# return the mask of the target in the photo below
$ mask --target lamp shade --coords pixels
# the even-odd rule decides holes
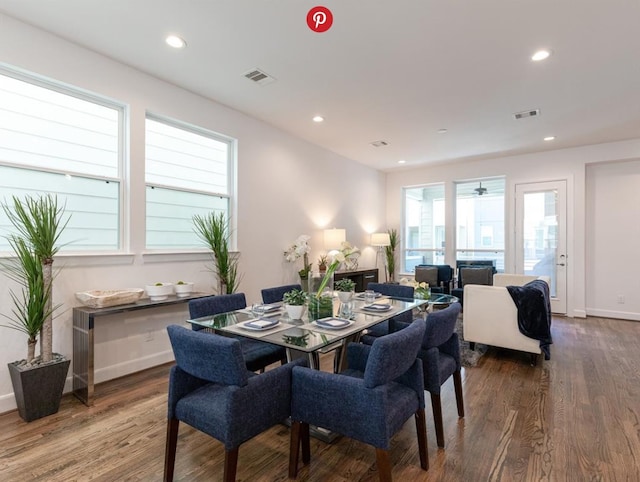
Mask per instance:
[[[333,228],[334,229],[324,229],[324,245],[325,249],[330,250],[340,249],[342,243],[346,241],[346,230]]]
[[[371,234],[371,245],[374,246],[389,246],[390,244],[390,237],[389,233],[375,233]]]

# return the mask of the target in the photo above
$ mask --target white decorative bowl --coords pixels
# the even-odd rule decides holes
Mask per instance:
[[[178,283],[174,284],[174,286],[175,292],[178,297],[185,297],[191,294],[194,290],[194,283],[192,282],[180,282],[182,283]]]
[[[164,282],[159,285],[146,285],[145,290],[151,301],[158,301],[167,300],[168,296],[174,294],[174,285],[171,283]]]
[[[93,308],[101,308],[134,303],[142,297],[144,290],[139,288],[129,288],[131,289],[115,290],[93,290],[82,292],[77,292],[75,295],[78,300],[85,306]]]

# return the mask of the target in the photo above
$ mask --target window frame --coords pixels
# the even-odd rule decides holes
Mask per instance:
[[[60,255],[81,255],[120,254],[127,252],[129,247],[125,245],[125,240],[129,239],[127,228],[130,215],[125,208],[128,204],[128,192],[126,188],[129,182],[126,168],[128,160],[129,126],[130,110],[128,105],[107,96],[38,74],[14,67],[0,62],[0,75],[4,76],[83,101],[115,110],[117,114],[117,177],[90,174],[72,170],[67,170],[27,165],[0,159],[0,166],[21,169],[27,171],[66,175],[99,181],[118,183],[118,198],[117,209],[118,215],[117,228],[118,232],[117,241],[118,245],[114,249],[102,250],[78,250],[66,249],[63,245],[60,250]]]
[[[153,254],[195,252],[207,251],[206,247],[199,248],[187,246],[171,248],[158,248],[148,247],[147,198],[146,193],[149,188],[156,188],[173,191],[198,194],[227,199],[227,211],[230,235],[230,245],[234,250],[237,242],[236,233],[236,212],[237,196],[236,173],[238,141],[234,138],[194,124],[147,110],[145,114],[145,137],[144,146],[145,150],[144,167],[145,212],[144,219],[145,226],[144,233],[144,253]],[[147,158],[146,154],[147,144],[146,134],[147,130],[146,120],[151,120],[178,129],[209,138],[227,145],[226,170],[227,193],[223,193],[198,189],[190,189],[152,182],[147,182]]]

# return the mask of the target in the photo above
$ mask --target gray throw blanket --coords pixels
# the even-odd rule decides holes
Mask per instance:
[[[526,336],[540,341],[540,347],[545,356],[545,360],[550,360],[550,345],[552,344],[551,327],[551,311],[550,304],[549,287],[547,283],[541,280],[534,280],[523,286],[506,286],[517,308],[518,318],[518,326],[521,333]]]

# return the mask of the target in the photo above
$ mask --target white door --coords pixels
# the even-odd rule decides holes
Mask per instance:
[[[566,314],[567,263],[566,242],[566,180],[535,183],[516,184],[516,208],[515,212],[516,238],[516,273],[531,275],[548,275],[551,279],[550,291],[552,313]]]

